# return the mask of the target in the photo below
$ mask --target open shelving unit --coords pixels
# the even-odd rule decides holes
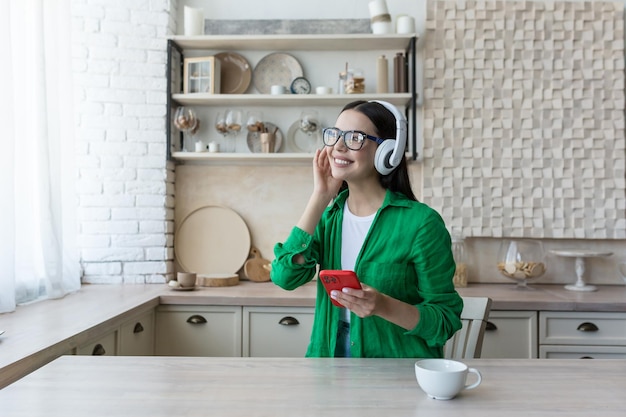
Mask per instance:
[[[176,134],[176,130],[172,125],[173,109],[178,106],[197,106],[218,107],[241,106],[294,107],[342,107],[346,102],[346,95],[342,94],[318,95],[314,94],[302,95],[293,94],[277,95],[248,93],[244,94],[210,94],[202,93],[182,94],[182,65],[186,51],[207,51],[211,52],[234,51],[305,51],[310,54],[319,51],[344,51],[348,54],[360,51],[371,51],[384,50],[397,51],[404,50],[407,56],[405,71],[410,91],[403,93],[379,93],[350,94],[352,100],[384,100],[404,109],[409,126],[409,150],[408,157],[414,160],[421,156],[422,146],[416,133],[416,108],[417,104],[415,55],[417,37],[413,34],[396,34],[384,35],[362,34],[343,34],[339,35],[231,35],[175,36],[168,40],[167,115],[167,159],[183,162],[242,163],[286,162],[310,161],[312,154],[302,153],[277,153],[265,154],[190,152],[182,152],[172,149],[177,137],[182,141],[182,133]]]

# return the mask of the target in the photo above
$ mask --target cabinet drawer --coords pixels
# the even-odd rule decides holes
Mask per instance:
[[[492,310],[489,315],[487,328],[485,332],[481,356],[483,358],[537,358],[537,313],[534,311],[498,311]]]
[[[619,345],[626,346],[626,313],[574,312],[540,312],[540,344],[553,345]]]
[[[119,355],[126,356],[148,356],[154,354],[154,310],[149,311],[123,324],[120,329],[120,344]]]
[[[78,347],[76,351],[76,355],[87,355],[100,356],[104,355],[111,356],[116,356],[117,338],[117,331],[114,331],[91,343]]]
[[[168,306],[157,307],[155,334],[155,355],[178,356],[213,356],[236,357],[241,356],[241,306]]]
[[[260,357],[304,357],[308,346],[314,317],[314,308],[304,307],[300,308],[286,307],[244,307],[243,334],[243,356]]]
[[[626,358],[626,347],[616,346],[565,346],[543,345],[540,348],[540,358],[557,359],[622,359]]]

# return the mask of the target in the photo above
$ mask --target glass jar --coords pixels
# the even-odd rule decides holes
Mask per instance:
[[[467,287],[467,273],[466,252],[465,241],[463,237],[460,233],[453,233],[451,237],[452,239],[452,251],[456,267],[455,273],[453,278],[454,286],[457,287]]]
[[[345,94],[363,94],[365,91],[365,78],[362,69],[349,69],[347,74],[347,78],[345,84]]]
[[[345,94],[345,90],[347,77],[347,72],[339,72],[337,93],[340,94]]]

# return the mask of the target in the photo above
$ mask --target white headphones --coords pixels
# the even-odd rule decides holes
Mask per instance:
[[[385,140],[378,147],[376,152],[374,161],[376,170],[383,175],[390,174],[394,169],[398,167],[401,162],[404,155],[407,137],[407,121],[404,115],[393,105],[385,101],[375,100],[369,101],[381,104],[394,115],[396,122],[396,133],[395,138],[381,138]]]

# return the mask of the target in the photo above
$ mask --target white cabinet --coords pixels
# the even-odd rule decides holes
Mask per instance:
[[[105,335],[92,342],[79,346],[76,350],[77,355],[109,356],[113,356],[117,354],[117,341],[118,331],[116,330]]]
[[[540,358],[626,358],[626,313],[604,312],[559,312],[541,311],[540,316]]]
[[[413,159],[421,158],[421,144],[416,133],[416,107],[417,103],[415,54],[417,38],[412,34],[392,34],[386,35],[355,34],[317,35],[251,35],[214,36],[210,35],[189,37],[175,36],[168,41],[168,98],[167,151],[168,159],[221,162],[225,163],[271,161],[310,161],[312,153],[299,151],[290,148],[285,152],[266,154],[238,150],[234,153],[181,152],[181,134],[173,125],[173,115],[178,105],[195,107],[199,111],[203,108],[210,108],[214,113],[204,120],[200,117],[204,141],[211,140],[206,132],[220,139],[213,126],[216,112],[229,108],[280,110],[281,120],[272,120],[281,130],[286,141],[290,125],[297,119],[288,113],[299,112],[307,108],[325,112],[331,110],[334,118],[344,105],[353,100],[385,100],[406,111],[409,125],[409,150]],[[251,87],[248,93],[236,94],[183,93],[183,75],[180,69],[185,58],[200,55],[206,56],[226,52],[234,52],[246,56],[252,69],[263,55],[280,51],[301,56],[304,75],[315,85],[326,85],[335,88],[334,94],[290,94],[276,95],[255,93]],[[393,57],[397,52],[406,53],[407,58],[404,71],[408,81],[408,92],[393,93],[393,82],[389,79],[390,93],[376,93],[376,59],[379,54],[386,54],[392,67]],[[366,72],[366,91],[361,94],[336,94],[338,76],[346,61],[363,67]]]
[[[105,355],[109,356],[114,355],[122,355],[126,356],[141,355],[154,355],[154,309],[150,308],[149,310],[140,312],[129,318],[113,322],[107,326],[108,331],[101,335],[97,336],[97,339],[82,345],[76,348],[75,353],[79,355],[92,355],[96,356]],[[111,327],[115,330],[110,331]]]
[[[155,314],[153,308],[151,310],[127,321],[120,327],[119,336],[120,341],[118,355],[127,356],[149,356],[154,354],[154,318]]]
[[[483,343],[481,358],[537,358],[537,311],[504,311],[492,310],[490,313]]]
[[[308,346],[314,318],[314,308],[310,307],[243,307],[243,356],[260,357],[304,357]]]
[[[232,357],[241,356],[242,306],[182,306],[168,305],[157,307],[156,320],[155,354],[169,356],[219,356]]]

